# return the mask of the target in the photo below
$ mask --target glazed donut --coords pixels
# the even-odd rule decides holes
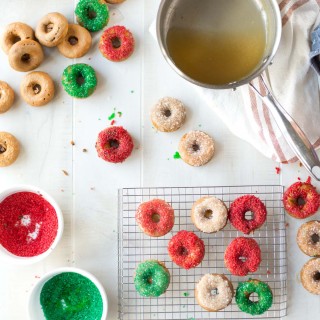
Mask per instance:
[[[201,307],[210,312],[215,312],[223,309],[227,307],[231,302],[234,294],[234,290],[232,284],[226,276],[222,274],[205,274],[201,279],[196,285],[195,292],[195,297],[197,302]]]
[[[183,136],[180,141],[178,149],[181,157],[183,161],[192,166],[201,166],[209,162],[212,158],[214,154],[214,142],[212,138],[204,132],[198,131],[191,131]]]
[[[267,215],[267,211],[265,206],[261,200],[253,195],[244,195],[234,200],[230,206],[229,213],[229,219],[231,223],[237,230],[241,231],[246,234],[248,234],[253,231],[261,227],[264,223]],[[253,216],[249,221],[245,216],[246,212],[251,212]]]
[[[197,228],[201,231],[207,233],[213,233],[218,231],[224,228],[227,222],[228,216],[228,211],[226,205],[219,199],[215,197],[211,196],[212,197],[203,197],[197,200],[193,205],[191,213],[191,217],[192,221]]]
[[[138,224],[144,233],[152,237],[160,237],[168,233],[173,228],[174,224],[175,217],[173,208],[169,204],[163,200],[159,199],[154,199],[140,204],[136,212],[136,216],[135,217]]]
[[[9,59],[9,63],[11,67],[17,71],[24,72],[30,71],[38,67],[42,62],[44,58],[44,54],[41,45],[37,42],[33,40],[25,39],[27,40],[22,40],[14,44],[11,48],[8,55]]]
[[[320,258],[314,258],[305,263],[300,273],[301,282],[305,289],[311,293],[313,294],[320,295]]]
[[[238,237],[231,242],[225,250],[224,259],[225,264],[228,269],[233,275],[242,276],[246,276],[250,272],[256,272],[261,262],[261,251],[259,246],[257,242],[252,238]]]
[[[148,260],[143,262],[138,265],[135,271],[134,282],[136,291],[142,296],[147,297],[158,297],[164,293],[167,289],[170,283],[170,274],[164,263],[157,260]]]
[[[170,257],[173,261],[175,263],[182,268],[187,269],[194,268],[201,263],[204,257],[205,253],[205,246],[203,241],[199,238],[192,232],[187,231],[183,230],[178,232],[175,236],[173,236],[169,242],[168,247],[168,252]]]
[[[6,54],[8,54],[11,48],[16,42],[27,39],[33,40],[34,38],[34,32],[32,28],[26,24],[24,23],[19,22],[15,22],[10,24],[5,28],[5,29],[0,41],[1,47]]]
[[[14,101],[14,92],[12,88],[5,82],[4,81],[0,81],[0,114],[4,113],[10,109]]]
[[[42,45],[49,47],[54,47],[61,43],[67,34],[68,30],[68,22],[65,16],[59,13],[55,12],[54,13],[50,13],[43,17],[39,22],[36,29],[35,33],[36,37]]]
[[[19,155],[20,151],[20,145],[18,141],[14,136],[9,133],[5,132],[0,132],[0,167],[5,167],[10,165],[15,162]]]
[[[310,221],[303,224],[299,229],[297,235],[297,243],[302,252],[309,256],[316,257],[320,256],[320,221],[319,221],[313,220],[315,221]]]
[[[55,93],[54,82],[48,74],[44,72],[35,71],[26,75],[22,81],[20,87],[20,92],[22,97],[25,102],[32,106],[38,107],[43,106],[50,102],[53,98]]]
[[[113,27],[106,29],[103,33],[100,39],[99,45],[99,49],[103,56],[109,60],[115,62],[119,62],[129,58],[133,52],[135,43],[132,33],[127,29],[123,26],[113,26]]]
[[[303,219],[308,217],[316,213],[319,207],[320,201],[320,197],[315,188],[310,182],[310,178],[305,182],[297,182],[291,185],[285,192],[283,198],[284,207],[287,212],[294,218]]]
[[[96,149],[99,157],[108,162],[117,163],[123,162],[125,160],[131,155],[134,145],[132,138],[128,132],[122,127],[112,126],[100,132],[96,144]]]
[[[88,52],[90,48],[92,43],[92,39],[90,34],[87,29],[84,28],[79,25],[75,24],[69,24],[68,31],[66,36],[61,43],[57,46],[60,53],[68,58],[79,58],[83,56]]]
[[[156,129],[162,132],[172,132],[177,130],[184,124],[186,117],[186,110],[182,102],[176,99],[169,97],[161,98],[154,107],[151,113],[151,119],[152,123]]]

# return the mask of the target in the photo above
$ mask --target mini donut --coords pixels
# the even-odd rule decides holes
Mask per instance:
[[[124,161],[131,155],[134,145],[132,138],[128,132],[122,127],[113,126],[108,128],[107,128],[100,132],[96,144],[96,149],[99,157],[108,162],[115,163],[119,163]]]
[[[303,224],[299,229],[297,235],[297,243],[302,252],[304,252],[306,255],[315,257],[320,256],[320,221],[313,220],[315,221],[310,221]]]
[[[173,228],[175,219],[174,212],[173,208],[165,201],[160,199],[154,199],[140,204],[136,212],[136,216],[135,217],[138,224],[144,233],[152,237],[160,237],[168,233]]]
[[[209,162],[212,158],[214,154],[214,142],[212,138],[204,132],[200,131],[191,131],[183,136],[180,141],[178,149],[181,157],[183,161],[192,166],[196,166],[196,167],[204,165]]]
[[[154,107],[151,113],[151,119],[152,123],[156,129],[162,132],[172,132],[177,130],[184,124],[186,117],[186,110],[182,102],[176,99],[169,97],[161,98]]]
[[[109,20],[109,12],[108,7],[104,0],[80,0],[76,7],[75,12],[78,23],[82,26],[88,30],[93,32],[101,30],[105,26],[106,26]]]
[[[305,263],[300,273],[301,282],[305,289],[311,293],[313,294],[320,295],[320,258],[314,258]]]
[[[9,166],[13,163],[15,162],[19,155],[20,151],[20,145],[18,141],[14,136],[9,133],[5,132],[0,132],[0,167],[4,167]]]
[[[224,261],[226,266],[230,272],[234,275],[241,276],[246,276],[250,272],[256,272],[261,262],[261,251],[259,246],[257,242],[252,238],[238,237],[231,242],[227,247],[225,251],[224,257]]]
[[[112,4],[119,4],[125,1],[126,0],[105,0],[107,3]]]
[[[299,219],[303,219],[311,216],[316,213],[319,207],[320,203],[320,197],[315,188],[310,182],[310,178],[305,182],[299,181],[291,185],[285,192],[283,198],[284,207],[287,212],[293,217]]]
[[[0,42],[1,47],[6,54],[8,54],[12,46],[17,42],[22,40],[29,39],[33,40],[34,38],[34,32],[32,28],[26,24],[24,23],[19,22],[16,22],[9,24],[5,29],[3,34],[2,35]]]
[[[201,307],[210,312],[215,312],[223,309],[227,307],[231,302],[234,294],[234,290],[232,284],[226,276],[222,274],[205,274],[201,279],[196,285],[195,292],[195,297],[197,302]]]
[[[203,197],[197,200],[193,205],[191,213],[191,217],[192,221],[197,228],[201,231],[207,233],[213,233],[218,231],[224,228],[227,222],[228,216],[228,211],[226,205],[219,199],[215,197],[211,196],[212,197]]]
[[[4,81],[0,81],[0,114],[4,113],[10,109],[14,101],[14,92],[12,88],[5,82]]]
[[[201,263],[204,257],[205,253],[205,246],[203,241],[196,235],[192,232],[187,231],[183,230],[178,232],[175,236],[173,236],[169,242],[168,247],[168,252],[170,257],[174,263],[183,268],[186,269],[194,268]]]
[[[57,47],[61,54],[68,58],[79,58],[83,56],[88,52],[90,48],[92,43],[92,39],[91,35],[88,30],[76,24],[69,24],[67,36],[63,40]]]
[[[65,16],[57,12],[53,12],[46,15],[40,20],[37,26],[35,33],[36,37],[43,46],[50,47],[54,47],[61,43],[67,34],[68,30],[68,22]]]
[[[8,55],[9,59],[9,63],[11,67],[17,71],[24,72],[30,71],[38,67],[42,62],[44,58],[44,54],[41,45],[37,42],[33,40],[28,39],[22,40],[14,44],[11,48]]]
[[[50,102],[53,99],[55,92],[54,82],[48,74],[44,72],[35,71],[26,75],[22,81],[20,87],[20,92],[22,97],[25,102],[32,106],[38,107],[43,106]]]
[[[115,62],[119,62],[125,60],[130,57],[134,50],[135,41],[131,32],[123,26],[113,26],[113,27],[106,29],[103,33],[100,39],[99,45],[99,49],[103,56],[109,60]]]
[[[248,234],[253,231],[259,228],[263,225],[265,221],[267,216],[267,212],[266,208],[264,204],[260,199],[253,195],[245,195],[238,198],[231,203],[229,211],[229,219],[231,223],[237,230],[241,231],[246,234]],[[252,219],[248,220],[244,215],[248,212],[252,212]]]

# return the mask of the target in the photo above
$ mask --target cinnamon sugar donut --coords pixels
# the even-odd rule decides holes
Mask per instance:
[[[4,81],[0,81],[0,114],[5,112],[9,110],[11,107],[14,101],[14,92],[12,88],[5,82]]]
[[[297,243],[300,249],[307,255],[317,257],[315,256],[320,256],[320,221],[313,220],[315,221],[310,221],[303,224],[299,229],[297,235]]]
[[[314,258],[305,263],[300,273],[300,276],[302,284],[306,290],[313,294],[320,295],[320,258]]]
[[[5,167],[10,165],[15,162],[19,155],[20,151],[20,146],[19,142],[12,134],[5,132],[0,132],[0,167]]]

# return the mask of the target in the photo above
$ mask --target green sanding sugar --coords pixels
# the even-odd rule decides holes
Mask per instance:
[[[111,120],[115,118],[115,113],[113,112],[108,118],[108,120]]]
[[[93,282],[87,278],[75,272],[65,272],[57,275],[52,278],[45,283],[41,291],[40,297],[40,301],[46,320],[101,320],[103,309],[103,302],[99,290]]]
[[[181,157],[179,153],[180,152],[176,152],[173,156],[174,159],[180,159]]]
[[[188,292],[184,292],[183,294],[186,298],[187,296],[188,298],[189,294]]]

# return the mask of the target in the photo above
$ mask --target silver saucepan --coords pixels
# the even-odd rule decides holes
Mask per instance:
[[[162,0],[159,7],[157,19],[157,37],[162,53],[169,64],[180,76],[196,85],[211,89],[234,89],[239,86],[248,84],[253,88],[270,110],[278,126],[289,145],[306,168],[320,182],[320,161],[310,141],[298,125],[282,107],[267,87],[266,83],[261,74],[271,62],[277,50],[281,36],[281,20],[280,11],[276,0],[245,0],[246,3],[252,1],[256,7],[256,11],[248,11],[243,5],[245,1],[235,0]],[[216,32],[223,25],[233,24],[233,28],[240,28],[246,24],[251,28],[260,28],[256,23],[259,19],[263,22],[264,34],[264,44],[261,57],[249,72],[242,77],[235,79],[230,78],[219,82],[214,79],[197,76],[197,68],[204,68],[200,64],[188,69],[190,65],[196,61],[196,56],[190,55],[190,60],[186,62],[187,70],[171,49],[179,45],[178,41],[170,46],[170,37],[177,30],[197,31],[207,34]],[[264,96],[250,81],[259,76],[266,92]],[[226,61],[216,64],[216,69],[205,69],[203,74],[216,72]],[[185,48],[185,55],[188,55],[188,47]],[[211,44],[215,45],[221,42],[217,41]],[[180,54],[184,59],[184,51]],[[227,69],[226,64],[221,67]],[[182,50],[178,46],[176,50]],[[224,6],[220,7],[223,2]]]

